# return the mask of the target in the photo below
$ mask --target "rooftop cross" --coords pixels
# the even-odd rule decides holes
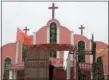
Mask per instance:
[[[79,28],[80,30],[81,28],[81,35],[83,35],[83,29],[85,29],[85,26],[84,28],[82,24]]]
[[[26,35],[28,30],[29,32],[29,30],[26,25],[25,29],[23,29],[25,32]]]
[[[55,16],[55,9],[58,9],[58,7],[56,7],[54,3],[52,3],[52,7],[49,7],[49,9],[52,9],[52,18],[56,17]]]

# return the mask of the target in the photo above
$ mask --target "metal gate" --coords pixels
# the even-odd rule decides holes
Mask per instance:
[[[49,80],[49,59],[50,51],[71,51],[73,49],[72,45],[66,44],[41,44],[39,45],[35,45],[30,47],[27,51],[25,55],[25,60],[24,65],[25,69],[24,72],[24,76],[25,80]]]
[[[34,51],[30,50],[27,52],[27,53],[25,61],[25,74],[24,72],[25,76],[25,80],[49,80],[49,53],[48,52],[43,50],[43,51],[38,50],[36,51],[32,50]]]

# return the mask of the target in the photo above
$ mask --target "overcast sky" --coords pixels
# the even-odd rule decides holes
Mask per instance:
[[[108,43],[108,2],[55,2],[56,6],[60,7],[55,11],[55,17],[58,21],[59,19],[60,24],[66,27],[70,30],[73,30],[75,34],[80,34],[80,30],[78,28],[82,23],[86,29],[84,31],[84,35],[88,37],[89,38],[91,38],[91,34],[94,33],[95,39],[97,41],[101,41],[107,43]],[[46,25],[47,22],[50,18],[51,20],[51,10],[48,9],[48,7],[52,5],[52,2],[3,2],[2,7],[2,43],[3,45],[9,43],[14,42],[16,41],[16,37],[17,27],[21,28],[22,29],[26,26],[31,30],[27,33],[29,34],[33,34],[31,33],[36,32],[41,28]]]

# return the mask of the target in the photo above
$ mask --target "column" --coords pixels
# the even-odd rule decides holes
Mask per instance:
[[[74,45],[74,31],[71,31],[70,34],[70,41],[71,45]],[[72,64],[74,59],[73,58],[73,54],[69,54],[71,55],[71,58]]]
[[[9,70],[9,79],[12,80],[13,78],[12,70]]]
[[[71,35],[70,38],[70,42],[73,46],[74,44],[74,31],[71,31],[70,34]]]
[[[60,40],[60,31],[58,26],[57,28],[57,44],[59,44]],[[60,58],[60,51],[57,51],[57,58]]]
[[[57,51],[57,58],[60,58],[60,51]]]
[[[72,63],[71,58],[71,54],[68,53],[67,62],[67,80],[70,80],[71,72],[71,67]]]
[[[13,70],[13,79],[16,80],[17,75],[17,71],[15,70]]]
[[[64,59],[63,66],[66,71],[67,65],[67,59],[69,51],[64,51]]]
[[[16,41],[16,51],[15,60],[15,64],[19,63],[18,62],[18,57],[19,47],[19,43],[20,42]]]
[[[36,32],[33,32],[33,45],[37,44],[36,43]]]

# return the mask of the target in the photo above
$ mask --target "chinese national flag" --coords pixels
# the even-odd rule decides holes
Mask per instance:
[[[19,41],[27,45],[31,45],[32,43],[32,41],[30,37],[18,28],[17,31],[17,41]]]

